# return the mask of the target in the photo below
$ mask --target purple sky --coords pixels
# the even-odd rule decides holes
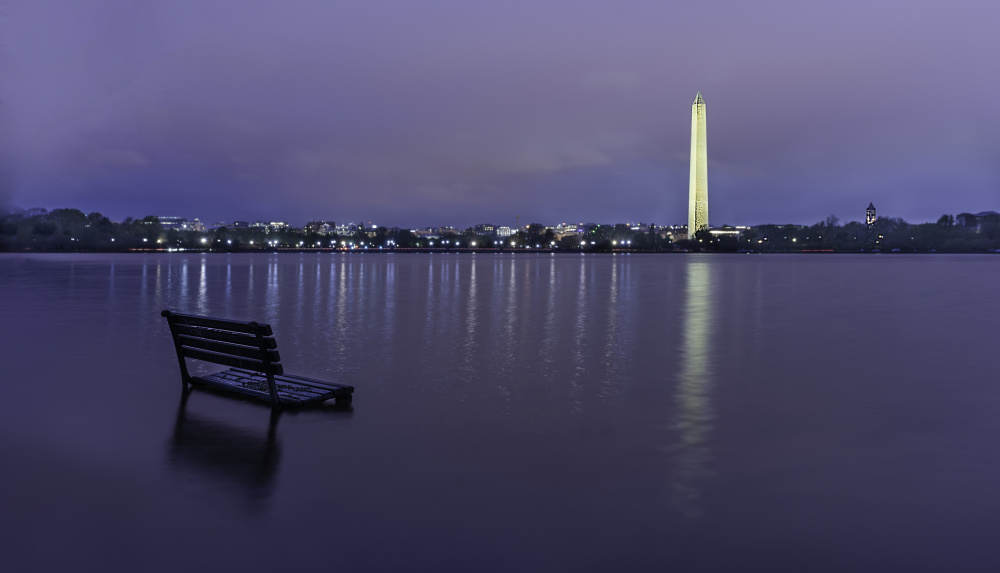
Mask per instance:
[[[645,221],[660,224],[686,223],[691,101],[700,89],[708,109],[710,220],[713,224],[812,223],[833,214],[845,221],[861,219],[870,200],[882,214],[921,223],[951,212],[1000,210],[1000,3],[953,1],[632,1],[542,0],[481,2],[466,0],[98,1],[0,0],[0,204],[103,212],[113,219],[152,214],[216,220],[369,220],[388,226],[501,224],[528,223]]]

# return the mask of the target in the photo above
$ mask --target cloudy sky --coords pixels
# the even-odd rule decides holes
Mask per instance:
[[[918,223],[965,211],[1000,210],[1000,3],[989,1],[796,1],[508,0],[302,0],[262,1],[0,0],[0,203],[22,207],[74,207],[118,219],[151,214],[218,220],[366,220],[389,226],[467,225],[528,223],[645,221],[660,224],[686,223],[691,102],[701,90],[708,108],[710,216],[711,224],[814,223],[832,214],[846,221],[860,219],[870,200],[885,214]]]

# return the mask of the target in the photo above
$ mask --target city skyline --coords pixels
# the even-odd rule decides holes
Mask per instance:
[[[729,2],[670,5],[618,2],[476,5],[444,1],[317,4],[296,0],[281,4],[208,0],[195,6],[101,2],[67,8],[44,0],[6,6],[0,22],[0,207],[77,208],[114,217],[173,214],[203,219],[378,220],[401,226],[527,221],[639,221],[683,225],[687,208],[689,137],[685,105],[696,88],[711,95],[713,106],[713,224],[813,223],[831,215],[850,220],[872,200],[886,213],[914,222],[933,221],[943,213],[995,211],[1000,183],[1000,112],[993,103],[998,81],[988,71],[996,45],[989,23],[1000,17],[1000,7],[982,1],[900,6],[887,2],[847,2],[829,6],[773,1],[753,6]]]

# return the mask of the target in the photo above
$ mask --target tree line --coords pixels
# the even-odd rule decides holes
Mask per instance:
[[[0,251],[41,252],[156,250],[177,249],[215,251],[235,251],[292,248],[391,249],[487,249],[515,250],[544,249],[580,252],[611,252],[615,251],[658,252],[692,251],[701,252],[930,252],[966,253],[1000,251],[1000,215],[988,214],[980,218],[972,214],[944,215],[934,223],[911,224],[899,218],[880,218],[871,229],[862,221],[842,224],[833,216],[811,226],[766,224],[738,230],[723,226],[724,233],[701,231],[692,239],[671,235],[670,230],[649,225],[604,225],[592,223],[580,226],[582,231],[557,237],[553,230],[535,222],[506,237],[478,235],[473,228],[431,236],[418,236],[408,229],[382,227],[361,229],[349,234],[323,234],[295,228],[225,227],[202,232],[165,228],[154,215],[115,222],[97,212],[86,214],[74,208],[54,209],[33,209],[0,215]]]
[[[957,216],[943,215],[935,222],[912,224],[900,218],[884,217],[877,220],[871,229],[863,222],[851,222],[841,225],[836,217],[832,216],[823,221],[810,226],[790,225],[761,225],[753,227],[742,233],[737,243],[732,239],[712,240],[715,250],[740,250],[758,252],[842,252],[923,253],[935,252],[950,253],[973,253],[996,252],[1000,247],[1000,215],[990,214],[980,217],[965,212]]]

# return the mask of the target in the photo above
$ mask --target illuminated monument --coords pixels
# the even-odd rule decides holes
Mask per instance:
[[[688,234],[688,239],[694,239],[697,231],[709,229],[708,218],[707,154],[706,129],[706,107],[699,90],[692,106],[691,146],[690,163]]]

